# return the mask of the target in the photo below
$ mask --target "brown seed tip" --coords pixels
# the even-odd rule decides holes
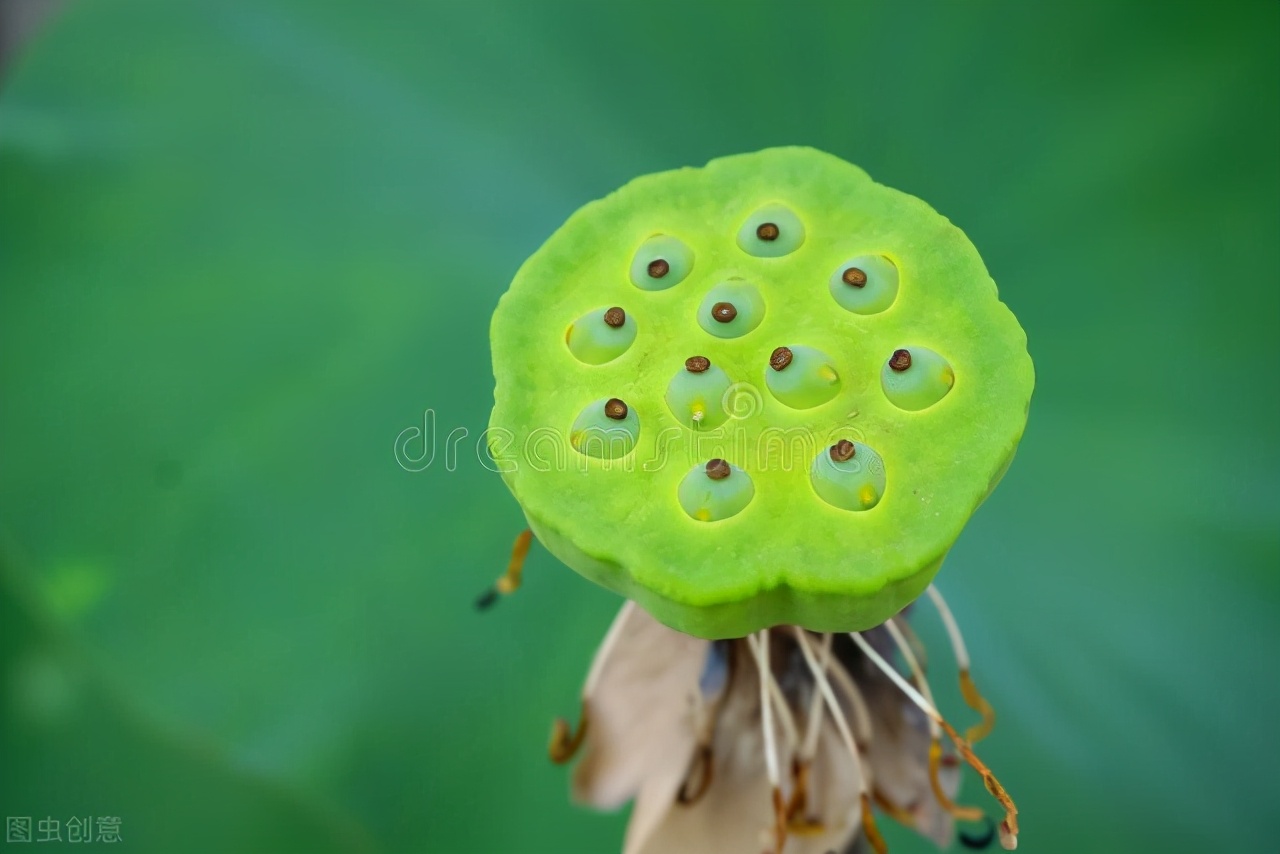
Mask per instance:
[[[716,458],[707,462],[705,469],[708,477],[713,480],[721,480],[730,476],[731,472],[731,467],[724,459]]]
[[[791,364],[793,357],[792,351],[786,347],[778,347],[772,352],[769,362],[771,368],[776,371],[781,371]]]
[[[711,364],[709,359],[703,356],[693,356],[685,360],[685,367],[688,372],[695,373],[702,373],[708,370]]]
[[[856,449],[854,443],[846,439],[842,439],[830,448],[829,453],[832,460],[836,462],[843,462],[855,457]]]
[[[867,276],[865,272],[859,268],[855,267],[850,267],[843,272],[842,279],[846,284],[857,288],[861,288],[865,286],[867,282]]]
[[[670,269],[669,263],[664,259],[659,258],[652,261],[648,264],[647,271],[649,276],[653,278],[662,278],[667,275]]]
[[[732,303],[726,302],[718,302],[713,305],[711,312],[712,318],[721,323],[730,323],[737,317],[738,313],[737,309]]]
[[[778,226],[771,222],[767,222],[760,225],[756,230],[757,237],[762,240],[771,242],[777,239],[780,233]]]
[[[895,350],[888,363],[890,368],[896,372],[903,372],[911,367],[912,361],[909,351],[905,349]]]
[[[616,328],[622,327],[625,323],[626,319],[625,311],[621,307],[615,306],[608,309],[604,314],[604,321],[609,327]]]
[[[622,420],[626,418],[629,411],[627,405],[622,400],[615,398],[611,398],[605,403],[604,412],[607,417],[613,420]]]

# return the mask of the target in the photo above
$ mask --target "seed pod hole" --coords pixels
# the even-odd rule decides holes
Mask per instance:
[[[831,358],[821,351],[807,346],[794,345],[786,347],[779,347],[772,351],[768,365],[764,372],[766,385],[777,400],[794,409],[809,409],[828,402],[836,396],[841,386],[841,380]]]
[[[619,305],[590,311],[576,320],[566,329],[565,342],[574,357],[585,364],[598,365],[612,361],[628,350],[636,338],[637,324]]]
[[[885,492],[886,478],[883,460],[877,452],[863,443],[845,439],[836,443],[816,456],[810,470],[810,480],[815,491],[822,500],[840,509],[857,512],[868,510],[877,505]]]
[[[570,445],[583,455],[600,459],[617,459],[631,452],[639,436],[640,424],[635,410],[619,398],[609,398],[596,401],[585,407],[576,418],[570,432]]]
[[[722,459],[713,459],[690,470],[681,481],[677,492],[679,503],[689,517],[702,522],[714,522],[732,517],[746,508],[754,496],[754,483],[746,472]]]
[[[698,309],[698,323],[707,332],[719,338],[735,338],[747,334],[756,328],[763,319],[766,311],[763,297],[755,286],[741,279],[728,279],[716,285],[706,294]]]
[[[955,382],[955,373],[947,359],[931,349],[918,346],[909,346],[896,349],[886,361],[881,371],[881,385],[886,398],[898,408],[909,411],[919,411],[934,405],[950,392]]]
[[[798,216],[786,206],[779,204],[770,204],[759,209],[750,215],[739,229],[737,240],[739,247],[752,256],[773,258],[788,255],[801,247],[805,240],[805,228]]]
[[[732,383],[728,375],[704,356],[695,356],[686,360],[684,368],[676,373],[669,382],[665,396],[665,401],[673,416],[684,426],[693,429],[713,429],[724,423],[729,416],[724,407],[724,400]]]
[[[672,287],[683,281],[690,273],[694,264],[694,254],[691,248],[678,238],[670,235],[657,234],[644,241],[634,254],[630,269],[630,277],[633,284],[644,290],[657,291]]]
[[[869,315],[883,312],[893,304],[897,297],[899,286],[899,275],[897,266],[884,255],[862,255],[850,258],[836,267],[830,278],[829,289],[832,296],[841,307],[856,314]]]

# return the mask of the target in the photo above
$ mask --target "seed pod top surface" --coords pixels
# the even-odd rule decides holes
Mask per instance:
[[[1002,301],[975,248],[959,229],[920,200],[876,183],[854,165],[809,148],[780,148],[717,159],[706,166],[644,176],[578,211],[522,266],[493,316],[491,332],[496,388],[489,438],[491,453],[539,540],[574,570],[630,598],[676,629],[705,637],[731,637],[781,623],[828,631],[861,630],[882,622],[923,592],[970,516],[1007,468],[1022,434],[1034,380],[1023,331]],[[626,338],[602,319],[615,306],[626,313]],[[685,363],[697,355],[712,369],[691,373]]]

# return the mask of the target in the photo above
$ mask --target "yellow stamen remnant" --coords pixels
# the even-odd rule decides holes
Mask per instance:
[[[971,744],[975,744],[990,734],[995,724],[995,712],[991,705],[979,692],[970,675],[970,662],[968,652],[956,619],[941,594],[934,585],[929,585],[927,592],[939,613],[948,634],[956,659],[959,672],[961,694],[967,705],[982,715],[982,723],[971,727],[966,733],[966,738]]]
[[[951,725],[945,721],[936,708],[873,648],[860,633],[854,632],[850,636],[866,656],[918,706],[926,715],[943,729],[955,745],[958,753],[981,776],[988,791],[1005,809],[1005,817],[999,826],[1001,845],[1009,851],[1017,847],[1017,808],[1010,796],[988,768],[976,755],[967,741],[961,737]]]
[[[933,793],[940,806],[955,818],[962,821],[981,821],[985,815],[978,807],[963,807],[954,803],[942,787],[939,776],[942,755],[941,744],[941,732],[939,724],[931,719],[930,724],[931,741],[928,758],[929,781]],[[921,667],[896,618],[892,618],[885,623],[885,627],[898,647],[918,689],[932,707],[934,704],[933,695]]]
[[[887,854],[887,846],[875,822],[872,811],[872,803],[868,793],[863,792],[861,796],[862,827],[865,837],[876,854]]]
[[[525,529],[516,537],[507,569],[495,583],[478,598],[476,605],[482,610],[489,608],[502,596],[515,592],[521,585],[523,567],[533,540],[533,532],[529,529]]]
[[[576,729],[571,730],[567,721],[563,718],[558,718],[553,722],[552,733],[549,743],[548,752],[551,761],[556,764],[564,764],[570,761],[581,747],[585,739],[589,724],[587,705],[584,700],[582,707],[579,723]]]

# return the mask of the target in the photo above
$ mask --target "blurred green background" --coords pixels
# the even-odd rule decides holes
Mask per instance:
[[[1280,3],[1107,3],[449,2],[298,0],[96,0],[72,4],[16,56],[0,82],[0,321],[3,693],[0,810],[5,816],[119,816],[127,850],[142,852],[613,852],[625,820],[569,806],[565,773],[543,758],[550,718],[575,712],[580,678],[618,603],[535,548],[522,594],[479,616],[471,602],[503,566],[522,516],[500,481],[474,458],[491,400],[487,319],[518,265],[576,208],[640,174],[776,144],[809,143],[858,163],[880,181],[920,196],[967,230],[1028,332],[1039,384],[1018,462],[962,538],[939,579],[967,630],[979,677],[1002,716],[982,754],[1019,801],[1024,852],[1274,851],[1278,682],[1267,663],[1280,646],[1280,450]],[[439,421],[438,457],[415,473],[396,463],[396,439],[430,409]],[[928,843],[895,833],[894,853],[929,851]],[[943,637],[926,610],[919,629],[929,642]],[[468,431],[447,459],[443,435]]]

